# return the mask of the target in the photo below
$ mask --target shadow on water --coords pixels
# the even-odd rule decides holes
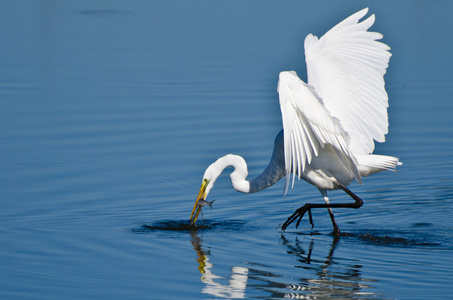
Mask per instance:
[[[396,230],[392,229],[376,229],[367,230],[363,229],[355,231],[351,231],[341,234],[342,241],[345,241],[360,244],[364,244],[387,247],[398,248],[419,248],[442,249],[450,250],[453,249],[453,245],[449,231],[444,228],[439,228],[430,223],[415,223],[408,229],[400,229]]]
[[[403,230],[383,229],[364,229],[352,230],[341,232],[340,237],[335,237],[332,232],[327,234],[314,230],[307,232],[296,231],[282,232],[282,238],[284,235],[311,236],[330,236],[333,238],[340,239],[344,242],[358,244],[362,244],[400,248],[413,248],[424,247],[439,249],[453,249],[453,245],[450,236],[449,232],[442,228],[436,228],[432,223],[415,223],[408,229]]]
[[[420,232],[406,231],[400,231],[381,230],[377,231],[368,231],[353,233],[348,233],[342,234],[342,239],[356,241],[360,243],[369,244],[380,246],[393,247],[401,247],[406,248],[411,247],[421,247],[425,246],[440,247],[443,245],[439,242],[433,242],[433,237],[424,234],[420,234]]]
[[[421,247],[425,246],[440,247],[444,248],[448,247],[448,243],[443,243],[440,234],[432,230],[430,223],[417,223],[412,226],[414,230],[363,230],[342,232],[340,238],[344,241],[356,243],[390,247]],[[189,220],[163,220],[150,223],[143,223],[136,227],[131,229],[132,232],[138,234],[142,233],[161,232],[200,232],[207,231],[234,232],[253,231],[257,229],[249,225],[245,221],[237,220],[216,221],[208,219],[195,225],[190,225]],[[285,234],[295,234],[301,236],[317,236],[326,234],[316,231],[309,232],[282,232],[283,240]],[[328,235],[337,240],[330,232]]]
[[[437,249],[442,248],[451,248],[447,241],[443,242],[441,235],[433,232],[422,232],[418,230],[414,231],[408,230],[362,230],[356,231],[342,232],[340,237],[336,237],[332,234],[324,234],[317,231],[306,233],[307,232],[291,233],[289,234],[295,234],[299,236],[331,236],[332,238],[355,244],[365,244],[379,246],[403,248],[428,247],[432,247]],[[285,233],[282,233],[282,237],[284,238]]]
[[[184,232],[196,232],[203,231],[212,230],[224,232],[245,231],[253,230],[253,227],[247,225],[245,221],[235,220],[228,220],[219,222],[207,219],[208,220],[204,220],[196,225],[191,225],[188,220],[164,220],[151,223],[142,223],[139,227],[131,229],[133,233],[147,233],[163,231]]]

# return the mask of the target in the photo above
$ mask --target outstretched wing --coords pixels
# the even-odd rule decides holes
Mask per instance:
[[[284,143],[286,176],[285,195],[289,185],[291,170],[293,173],[293,185],[296,173],[300,179],[300,175],[305,171],[305,166],[311,162],[313,157],[319,154],[320,148],[324,148],[328,144],[334,148],[339,158],[355,177],[358,182],[361,182],[361,178],[357,169],[355,159],[349,148],[349,136],[343,129],[339,121],[328,112],[321,99],[317,96],[315,91],[301,80],[294,71],[289,72],[281,72],[279,77],[278,90],[282,115],[284,132]]]
[[[385,141],[384,135],[388,133],[388,117],[387,113],[388,99],[383,78],[391,55],[388,51],[390,49],[387,45],[377,41],[383,37],[380,33],[366,31],[373,25],[375,19],[374,15],[359,23],[360,19],[366,15],[368,7],[349,17],[334,27],[319,39],[311,34],[305,38],[305,50],[308,84],[313,87],[324,103],[327,110],[338,119],[350,138],[350,149],[355,154],[371,154],[374,149],[374,140],[381,142]]]

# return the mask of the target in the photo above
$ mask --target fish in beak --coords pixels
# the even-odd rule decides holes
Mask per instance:
[[[204,179],[202,183],[191,214],[190,219],[190,225],[195,225],[196,222],[201,211],[201,209],[202,205],[199,205],[200,200],[206,201],[205,200],[207,196],[206,191],[206,189],[210,181],[206,179]]]

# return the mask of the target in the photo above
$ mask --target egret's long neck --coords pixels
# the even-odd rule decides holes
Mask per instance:
[[[283,129],[277,136],[274,143],[274,148],[273,152],[272,157],[266,169],[257,177],[251,180],[250,181],[250,187],[249,192],[252,193],[257,192],[275,184],[278,181],[285,176],[286,172],[285,171],[284,152],[283,133]]]
[[[233,167],[234,169],[230,176],[233,187],[238,191],[246,193],[250,193],[250,183],[245,179],[248,175],[248,171],[246,162],[241,156],[229,154],[219,158],[216,162],[215,162],[209,166],[205,173],[204,178],[210,178],[212,186],[224,169],[229,167]]]
[[[276,138],[273,154],[268,166],[259,176],[249,181],[246,179],[248,175],[248,170],[246,162],[241,156],[229,154],[220,158],[207,169],[205,173],[212,173],[208,177],[213,179],[213,184],[223,170],[228,167],[233,167],[234,169],[230,176],[232,184],[235,190],[245,193],[252,193],[257,192],[275,184],[280,179],[285,176],[284,161],[283,144],[280,142],[283,137],[282,132]]]
[[[280,165],[277,160],[275,155],[273,155],[272,158],[267,167],[260,175],[250,181],[250,186],[249,193],[252,193],[260,191],[275,184],[277,182],[285,175],[284,163]]]

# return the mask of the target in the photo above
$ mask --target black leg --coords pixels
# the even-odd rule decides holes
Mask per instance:
[[[333,232],[334,236],[340,236],[340,230],[336,222],[333,212],[332,208],[328,207],[327,210],[330,216],[333,228]],[[327,191],[322,189],[319,189],[320,192],[323,197],[326,204],[329,204],[330,202],[327,193]]]
[[[331,220],[333,227],[333,232],[335,236],[340,236],[340,230],[336,222],[335,218],[331,209],[328,209],[328,210]]]
[[[363,201],[356,195],[347,188],[342,184],[338,182],[333,183],[343,190],[356,201],[353,203],[338,203],[320,204],[308,203],[296,210],[285,222],[282,226],[282,230],[284,230],[294,221],[299,218],[298,222],[296,224],[296,228],[297,228],[304,214],[308,211],[310,219],[310,224],[313,226],[311,215],[311,209],[314,208],[329,208],[327,207],[335,208],[339,207],[344,208],[358,208],[363,205]],[[339,228],[338,233],[339,235]],[[334,223],[334,218],[333,221]],[[334,230],[335,232],[335,227]]]

